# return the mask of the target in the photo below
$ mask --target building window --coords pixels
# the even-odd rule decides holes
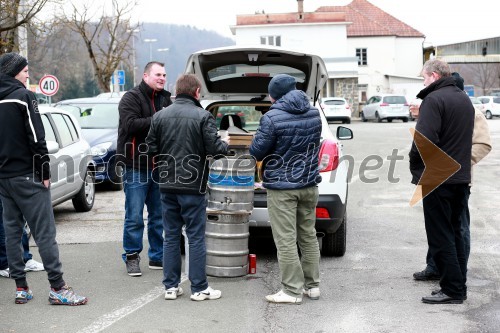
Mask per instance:
[[[266,45],[281,46],[281,36],[261,36],[260,39],[260,41],[262,45]]]
[[[358,66],[366,66],[367,64],[367,49],[365,48],[357,48],[356,51],[356,56],[358,59]]]

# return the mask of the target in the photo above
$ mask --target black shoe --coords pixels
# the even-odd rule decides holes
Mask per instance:
[[[432,304],[462,304],[464,299],[451,297],[445,294],[440,290],[437,293],[430,296],[423,297],[422,300],[423,303]]]
[[[423,281],[440,280],[440,275],[436,273],[428,271],[429,270],[425,269],[424,270],[419,272],[415,272],[413,275],[414,279],[419,281]]]
[[[140,257],[138,253],[135,253],[131,254],[126,254],[126,266],[128,275],[133,276],[141,276],[142,274],[141,272],[139,262],[140,264]]]
[[[151,261],[150,259],[149,264],[149,268],[153,270],[161,270],[163,269],[163,265],[162,262],[156,261]]]
[[[440,291],[441,293],[441,289],[435,289],[437,290],[433,290],[431,293],[431,295],[435,295],[439,293]],[[463,300],[467,300],[467,294],[465,293],[464,297],[463,295]]]

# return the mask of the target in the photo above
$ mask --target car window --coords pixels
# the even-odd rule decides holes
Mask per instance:
[[[476,98],[472,97],[470,97],[472,103],[475,104],[482,104],[480,100]]]
[[[54,130],[51,123],[50,122],[47,115],[45,114],[43,114],[41,118],[42,118],[42,122],[44,127],[45,133],[45,140],[48,141],[53,141],[57,142],[56,136],[54,132]]]
[[[493,99],[493,103],[500,103],[500,97],[496,97],[494,98]]]
[[[63,104],[58,106],[75,116],[82,129],[94,129],[117,128],[119,120],[118,104],[102,103],[104,104]]]
[[[488,103],[488,99],[486,98],[482,98],[480,99],[483,104],[487,104]]]
[[[403,96],[385,96],[383,100],[384,103],[393,104],[405,104],[406,102],[406,98]]]
[[[62,114],[56,113],[52,113],[52,118],[59,133],[61,139],[61,143],[62,147],[65,147],[73,143],[74,141],[71,131]]]
[[[306,77],[305,73],[295,68],[279,65],[271,64],[273,65],[252,66],[245,64],[232,64],[214,68],[208,71],[208,78],[210,82],[224,80],[241,77],[272,77],[278,74],[286,73],[294,77],[298,83],[303,83]]]
[[[326,105],[344,105],[345,103],[344,101],[340,100],[328,100],[323,103]]]
[[[78,141],[79,137],[78,136],[78,132],[77,132],[74,124],[70,117],[66,115],[63,115],[63,117],[67,124],[69,129],[70,129],[70,132],[73,139],[73,141]]]
[[[375,96],[373,102],[374,103],[379,103],[381,101],[381,97],[379,96]]]

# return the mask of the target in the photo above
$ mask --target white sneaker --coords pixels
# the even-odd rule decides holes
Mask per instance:
[[[177,288],[173,287],[168,289],[167,289],[165,293],[165,299],[168,300],[175,300],[177,297],[182,295],[183,293],[183,289],[180,287]]]
[[[43,271],[44,269],[44,268],[43,264],[32,259],[31,259],[26,262],[24,271],[26,272],[33,271]]]
[[[7,278],[10,278],[10,273],[9,268],[7,268],[3,270],[0,270],[0,276]]]
[[[314,300],[318,300],[320,297],[320,289],[318,288],[312,288],[308,289],[304,289],[303,294],[308,296],[310,299]]]
[[[221,291],[219,290],[215,290],[213,289],[209,286],[208,288],[202,291],[192,294],[190,298],[195,301],[212,300],[219,299],[221,296]]]
[[[301,304],[303,298],[299,297],[290,296],[286,294],[281,290],[275,294],[271,295],[267,295],[266,298],[267,301],[273,303],[286,303]]]

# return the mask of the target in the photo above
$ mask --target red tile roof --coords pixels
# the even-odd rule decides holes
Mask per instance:
[[[303,13],[301,18],[298,13],[261,14],[237,15],[237,26],[249,25],[279,24],[300,23],[309,23],[332,22],[346,22],[346,18],[344,12],[313,12],[309,13]]]
[[[324,6],[317,9],[316,12],[344,12],[346,16],[346,21],[353,23],[347,26],[347,37],[377,36],[417,37],[425,37],[425,35],[413,28],[390,15],[366,0],[354,0],[346,6]]]

